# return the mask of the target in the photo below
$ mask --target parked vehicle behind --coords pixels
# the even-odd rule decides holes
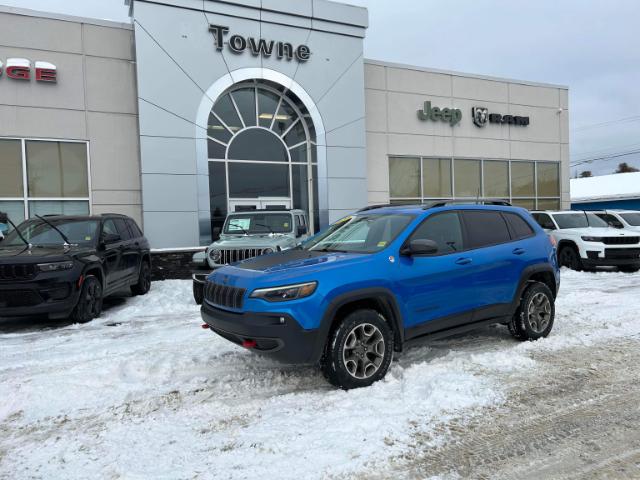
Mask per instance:
[[[613,266],[624,272],[635,272],[640,270],[640,233],[629,230],[612,228],[608,223],[593,212],[583,211],[538,211],[531,214],[544,230],[555,238],[558,244],[559,264],[575,270],[592,270],[600,266]]]
[[[272,210],[266,209],[238,212],[228,215],[223,226],[220,238],[211,244],[205,251],[194,254],[193,259],[194,265],[206,268],[206,272],[194,272],[193,277],[193,295],[197,304],[202,304],[205,283],[210,271],[242,260],[286,250],[296,247],[309,237],[309,224],[306,212],[302,210]]]
[[[548,335],[554,322],[554,301],[560,282],[555,248],[550,239],[524,209],[501,205],[463,205],[436,203],[428,206],[387,206],[364,210],[342,219],[298,248],[251,259],[217,269],[208,277],[201,311],[203,319],[212,331],[237,344],[289,363],[319,364],[325,376],[333,385],[346,389],[367,386],[385,376],[395,352],[401,351],[409,340],[427,336],[437,338],[496,323],[506,324],[515,338],[532,341]]]
[[[605,210],[603,211],[593,211],[594,214],[609,224],[613,228],[629,230],[635,232],[640,232],[640,211],[624,210]]]
[[[127,288],[135,295],[144,295],[149,291],[151,283],[151,269],[149,244],[134,220],[123,215],[106,214],[101,216],[54,216],[38,217],[25,221],[9,232],[0,243],[0,317],[12,317],[45,315],[52,319],[70,318],[76,322],[87,322],[100,315],[104,297]],[[0,224],[8,221],[6,214],[0,214]]]

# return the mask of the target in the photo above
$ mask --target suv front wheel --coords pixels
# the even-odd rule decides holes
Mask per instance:
[[[323,373],[330,383],[345,390],[368,386],[384,377],[390,365],[393,354],[393,333],[387,322],[377,311],[369,309],[362,309],[353,312],[346,316],[330,337],[321,366]]]
[[[508,325],[510,333],[516,338],[522,340],[536,340],[540,338],[545,337],[549,334],[553,326],[555,313],[554,298],[552,292],[546,284],[539,282],[531,282],[524,290],[518,309]]]

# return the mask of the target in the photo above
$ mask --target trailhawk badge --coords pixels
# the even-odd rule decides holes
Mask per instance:
[[[487,123],[489,114],[488,112],[488,108],[482,107],[472,107],[472,115],[474,124],[480,127],[484,127]]]

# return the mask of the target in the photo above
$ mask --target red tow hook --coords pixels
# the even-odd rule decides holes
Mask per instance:
[[[205,323],[201,325],[201,328],[204,329],[208,329],[211,327],[207,324]]]
[[[254,340],[245,340],[241,343],[244,348],[251,349],[256,347],[257,346],[257,342]]]

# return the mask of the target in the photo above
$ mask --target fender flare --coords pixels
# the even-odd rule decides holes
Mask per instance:
[[[401,351],[404,340],[404,323],[401,311],[396,298],[392,291],[384,287],[373,287],[354,290],[337,296],[331,301],[325,310],[319,328],[316,342],[312,356],[312,361],[315,363],[319,361],[322,356],[331,328],[334,322],[335,316],[341,307],[360,300],[374,299],[380,302],[387,318],[396,336],[395,349]]]
[[[525,289],[532,276],[539,273],[546,273],[550,274],[556,286],[552,291],[556,296],[558,289],[554,269],[549,264],[537,264],[535,265],[531,265],[525,268],[522,273],[519,281],[517,290],[511,305],[511,315],[515,314],[520,302],[520,300]]]

